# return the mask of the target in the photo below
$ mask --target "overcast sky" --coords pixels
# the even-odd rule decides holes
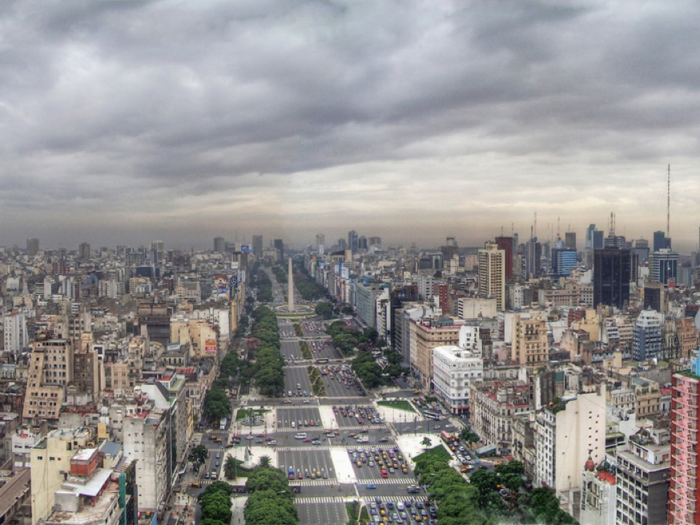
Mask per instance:
[[[385,245],[410,244],[437,246],[453,235],[461,246],[475,245],[513,229],[525,238],[538,212],[538,237],[548,239],[560,218],[562,235],[570,224],[583,248],[584,228],[591,222],[606,230],[611,210],[617,213],[617,233],[650,239],[653,231],[666,229],[666,171],[672,164],[671,231],[675,247],[689,253],[698,243],[700,180],[698,169],[700,114],[700,3],[695,1],[571,2],[396,0],[299,1],[277,0],[194,1],[2,0],[0,8],[0,244],[24,246],[26,237],[39,237],[42,247],[76,247],[83,240],[96,245],[139,244],[162,238],[168,247],[211,248],[213,236],[249,241],[253,234],[282,238],[295,247],[312,242],[319,231],[332,241],[354,229],[367,236],[380,235]]]

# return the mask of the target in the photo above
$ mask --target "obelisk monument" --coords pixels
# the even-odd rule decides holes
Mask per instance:
[[[290,256],[288,266],[288,307],[289,313],[294,313],[294,291],[293,274],[292,263],[292,259]]]

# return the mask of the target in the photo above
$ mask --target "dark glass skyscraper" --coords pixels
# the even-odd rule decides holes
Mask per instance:
[[[594,306],[596,307],[600,304],[612,306],[622,309],[625,303],[629,303],[631,271],[631,258],[629,249],[606,248],[606,249],[594,251]]]

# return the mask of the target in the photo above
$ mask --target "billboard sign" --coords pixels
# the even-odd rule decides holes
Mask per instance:
[[[250,246],[248,245],[241,245],[241,249],[240,251],[244,253],[250,253]]]
[[[208,352],[215,352],[217,351],[217,347],[216,340],[211,339],[207,339],[206,341],[205,339],[205,351]]]
[[[167,346],[167,351],[170,352],[177,352],[179,351],[181,347],[180,343],[169,343]]]

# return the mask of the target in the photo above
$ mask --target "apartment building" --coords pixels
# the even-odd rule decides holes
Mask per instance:
[[[548,331],[546,321],[540,318],[532,319],[524,319],[519,315],[516,314],[513,319],[511,355],[511,360],[521,365],[532,366],[537,366],[549,362],[549,348]]]

